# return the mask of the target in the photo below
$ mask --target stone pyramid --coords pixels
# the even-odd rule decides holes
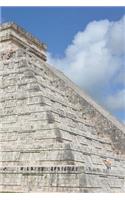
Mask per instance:
[[[5,23],[0,25],[0,192],[125,192],[125,127],[100,106],[98,105],[61,72],[47,64],[45,52],[46,46],[14,23]]]

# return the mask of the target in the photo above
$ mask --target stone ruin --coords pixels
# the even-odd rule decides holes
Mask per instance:
[[[38,40],[14,23],[5,23],[0,25],[0,192],[125,192],[125,127],[99,105],[97,104],[61,72],[49,65],[46,61],[46,46]]]

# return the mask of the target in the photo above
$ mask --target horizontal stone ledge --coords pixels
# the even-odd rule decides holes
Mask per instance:
[[[125,179],[125,174],[122,170],[122,173],[121,170],[119,174],[119,171],[117,172],[113,170],[111,170],[107,172],[106,169],[99,170],[93,169],[95,170],[88,170],[88,168],[85,172],[85,174],[96,175],[101,176],[99,177],[109,178],[109,176],[112,177],[120,178]]]
[[[0,169],[0,173],[15,173],[30,174],[35,174],[33,173],[37,174],[50,172],[48,173],[58,173],[56,172],[67,173],[65,172],[71,173],[69,172],[75,173],[79,172],[80,168],[81,167],[75,166],[55,166],[47,167],[43,166],[35,167],[28,167],[30,166],[25,167],[21,166],[23,167],[1,167]]]
[[[43,166],[36,166],[38,167],[33,166],[29,166],[13,167],[0,167],[0,174],[8,174],[6,173],[16,174],[14,173],[18,174],[18,173],[30,175],[35,174],[37,175],[45,173],[50,173],[48,174],[55,173],[61,173],[77,174],[75,173],[79,174],[83,173],[88,174],[108,177],[111,176],[124,179],[125,178],[125,174],[124,173],[120,171],[121,174],[117,173],[116,172],[111,170],[108,172],[106,172],[106,169],[102,169],[89,167],[80,166],[66,165],[62,166],[49,166],[51,167]]]
[[[11,183],[13,184],[7,183],[3,183],[1,184],[0,185],[0,186],[4,187],[8,186],[6,187],[11,186],[11,187],[20,186],[21,188],[21,184],[15,184]]]

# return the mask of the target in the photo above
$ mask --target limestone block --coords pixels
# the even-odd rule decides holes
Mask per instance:
[[[0,152],[0,161],[17,161],[19,159],[20,153],[18,152]]]
[[[110,179],[112,178],[109,178],[108,181],[109,186],[112,188],[121,188],[122,187],[124,183],[124,179],[120,179],[114,178]]]
[[[80,176],[79,182],[80,186],[80,187],[91,188],[101,188],[102,184],[101,186],[101,181],[98,177],[94,175],[89,175],[83,174],[81,175]]]
[[[70,187],[70,183],[72,182],[72,187],[79,187],[79,180],[77,174],[51,174],[49,179],[50,181],[50,186],[65,187]]]
[[[91,155],[91,159],[94,165],[95,164],[100,164],[104,165],[104,162],[102,158],[98,156],[94,155]]]
[[[17,140],[18,136],[17,133],[13,133],[15,132],[12,133],[0,134],[0,142],[3,141],[1,142],[5,141],[3,142],[7,141],[5,142]]]
[[[4,185],[2,186],[7,185],[21,185],[21,175],[19,174],[0,174],[0,184]]]
[[[20,161],[26,162],[28,165],[28,162],[33,162],[33,163],[38,160],[40,160],[40,154],[36,152],[37,153],[30,151],[32,152],[22,152],[20,155]]]

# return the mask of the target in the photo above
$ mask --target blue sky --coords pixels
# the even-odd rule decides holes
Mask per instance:
[[[0,8],[0,24],[2,22],[2,18],[1,7]]]
[[[88,92],[92,97],[116,116],[120,121],[125,121],[125,105],[124,101],[125,95],[124,78],[123,73],[125,72],[124,67],[124,34],[122,34],[125,29],[123,28],[125,19],[123,17],[125,14],[125,7],[2,7],[2,21],[14,21],[23,27],[48,45],[48,61],[59,68],[82,88]],[[90,55],[92,62],[87,62],[90,60],[89,55]],[[73,59],[74,55],[76,58]]]
[[[84,29],[89,22],[94,20],[107,19],[115,21],[119,20],[123,15],[125,12],[125,8],[123,7],[112,8],[108,7],[95,7],[97,8],[89,7],[74,7],[76,8],[70,7],[53,7],[55,8],[49,7],[28,7],[30,8],[24,7],[3,7],[2,10],[2,20],[5,21],[13,21],[19,24],[25,28],[43,41],[48,44],[48,50],[54,54],[58,56],[62,56],[64,53],[64,51],[67,46],[72,40],[72,39],[77,32]]]

